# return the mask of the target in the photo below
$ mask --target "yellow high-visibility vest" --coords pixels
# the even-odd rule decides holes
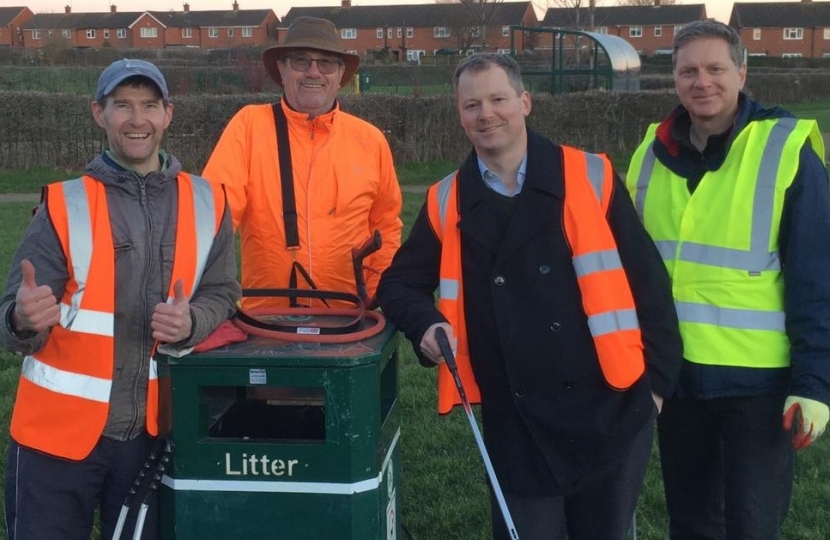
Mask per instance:
[[[670,274],[686,359],[699,364],[759,368],[779,368],[789,366],[790,344],[785,331],[784,294],[778,240],[785,193],[797,174],[800,150],[808,140],[819,157],[824,155],[823,143],[816,121],[780,118],[752,122],[737,135],[722,166],[705,174],[692,195],[688,191],[686,179],[673,173],[656,159],[652,148],[657,125],[650,126],[645,139],[632,158],[626,182],[638,213],[656,245]]]

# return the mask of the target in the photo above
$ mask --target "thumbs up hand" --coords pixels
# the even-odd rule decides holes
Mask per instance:
[[[174,343],[185,340],[192,334],[192,321],[189,306],[189,299],[184,290],[183,280],[179,279],[174,283],[174,297],[172,303],[160,303],[155,306],[151,321],[152,336],[156,340],[167,343]]]
[[[15,298],[15,307],[11,317],[14,332],[42,332],[59,323],[61,315],[57,300],[49,286],[45,285],[38,286],[36,282],[36,273],[33,264],[25,258],[21,263],[22,281]]]

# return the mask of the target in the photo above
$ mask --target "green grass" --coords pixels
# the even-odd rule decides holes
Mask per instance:
[[[783,107],[791,112],[799,118],[812,119],[816,119],[823,134],[830,132],[830,101],[822,101],[820,102],[808,102],[796,104],[784,105]]]
[[[462,411],[456,410],[445,416],[435,414],[435,371],[421,367],[416,361],[409,343],[402,340],[400,352],[402,360],[399,398],[402,414],[401,521],[415,540],[488,540],[490,525],[488,494],[484,480],[486,476],[470,429]],[[798,475],[792,507],[782,537],[788,540],[825,540],[830,537],[830,522],[827,518],[827,510],[830,506],[830,461],[826,457],[830,451],[830,435],[821,440],[814,447],[798,453]],[[654,450],[637,513],[638,540],[666,540],[667,523],[658,458]],[[31,203],[0,203],[0,270],[4,277],[30,216]],[[0,349],[0,459],[5,463],[9,421],[20,368],[20,359]],[[403,218],[408,229],[424,199],[423,193],[405,193]],[[0,486],[5,469],[0,467]],[[409,540],[404,533],[401,540]],[[0,539],[6,538],[0,530]]]

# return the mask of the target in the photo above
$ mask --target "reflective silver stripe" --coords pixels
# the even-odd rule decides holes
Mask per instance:
[[[641,165],[640,173],[637,179],[634,201],[636,211],[642,222],[644,219],[644,206],[649,184],[652,176],[656,160],[656,157],[653,151],[653,139],[645,152]]]
[[[622,264],[617,250],[613,249],[609,250],[599,251],[584,254],[573,258],[573,265],[578,277],[583,277],[592,273],[618,269],[622,268]]]
[[[459,287],[458,286],[458,280],[454,280],[441,278],[439,284],[439,294],[440,298],[448,300],[457,300]]]
[[[380,471],[376,477],[351,483],[309,482],[253,480],[178,479],[167,475],[163,476],[162,483],[174,491],[198,491],[221,492],[297,493],[339,495],[349,495],[376,490],[382,487],[383,477],[387,475],[387,470],[391,464],[392,457],[400,437],[400,429],[398,429],[389,445]]]
[[[635,309],[628,309],[624,310],[611,311],[591,316],[587,319],[590,331],[593,337],[597,337],[614,332],[625,330],[634,330],[639,328],[637,315]]]
[[[601,204],[602,200],[602,189],[605,175],[605,171],[603,159],[598,155],[585,152],[587,164],[587,179],[591,185],[598,202]]]
[[[98,335],[109,337],[113,337],[114,333],[114,317],[112,313],[83,309],[77,309],[65,303],[60,303],[61,321],[70,317],[70,311],[74,314],[72,318],[71,328],[66,328],[72,331]]]
[[[678,243],[677,241],[670,241],[667,240],[663,241],[653,241],[658,250],[663,260],[674,260],[677,249]]]
[[[149,375],[149,380],[158,380],[158,364],[156,358],[150,358]]]
[[[691,262],[724,268],[757,272],[768,270],[777,271],[781,269],[779,255],[777,251],[770,253],[767,248],[768,244],[765,243],[763,248],[757,250],[755,245],[756,239],[753,237],[750,251],[719,247],[690,242],[686,242],[681,245],[678,260]]]
[[[451,188],[452,188],[457,171],[455,171],[444,178],[438,183],[437,202],[442,236],[446,218],[447,205]]]
[[[83,179],[79,178],[63,183],[63,190],[64,200],[67,213],[69,243],[68,248],[72,266],[73,277],[79,286],[72,296],[70,308],[66,310],[61,310],[61,326],[67,329],[72,329],[82,301],[87,281],[92,257],[93,241],[92,227],[88,200]]]
[[[709,305],[686,302],[675,302],[676,308],[680,322],[711,324],[724,327],[749,330],[763,330],[785,332],[785,315],[783,311],[762,311],[743,309],[726,308]]]
[[[196,233],[196,265],[191,296],[198,286],[206,265],[217,227],[215,203],[211,186],[206,180],[196,176],[191,176],[193,189],[193,198]],[[167,302],[172,303],[174,297],[168,297]]]
[[[50,391],[108,404],[110,395],[111,381],[103,379],[57,369],[44,363],[32,356],[25,356],[22,367],[22,376],[34,384]]]

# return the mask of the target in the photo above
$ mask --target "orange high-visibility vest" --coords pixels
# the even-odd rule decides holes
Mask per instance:
[[[606,217],[614,186],[612,169],[609,159],[562,145],[564,170],[565,194],[563,212],[564,231],[571,251],[581,293],[583,306],[605,380],[613,389],[626,390],[641,377],[645,370],[642,340],[633,295],[619,256],[616,243]],[[452,326],[457,338],[456,363],[470,403],[480,403],[481,397],[471,367],[464,310],[459,221],[456,172],[431,187],[427,199],[428,217],[434,232],[442,243],[438,308]],[[450,372],[445,364],[440,364],[438,376],[438,412],[444,414],[461,403]]]
[[[107,420],[114,365],[115,256],[105,186],[90,176],[51,185],[45,194],[49,215],[66,257],[69,277],[60,305],[61,322],[52,328],[48,340],[42,349],[24,359],[11,425],[11,435],[19,444],[50,454],[74,460],[84,459],[91,452],[101,435]],[[201,178],[182,173],[177,176],[178,192],[178,211],[175,255],[167,301],[172,301],[174,283],[182,278],[186,295],[191,296],[201,277],[225,208],[224,193]],[[158,434],[158,385],[156,360],[152,357],[148,375],[146,427],[151,436]]]

